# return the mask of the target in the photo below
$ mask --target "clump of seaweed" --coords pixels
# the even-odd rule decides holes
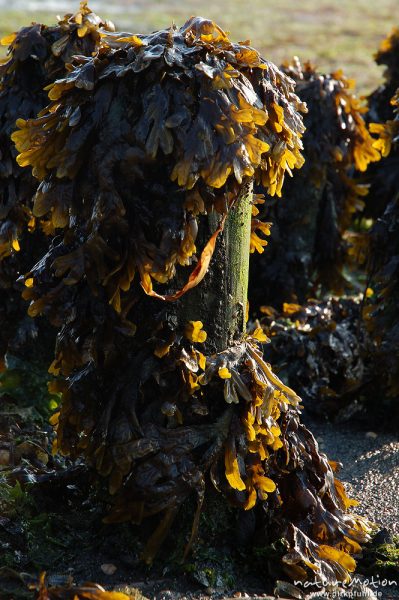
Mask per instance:
[[[265,357],[284,381],[300,393],[307,410],[321,417],[347,419],[365,408],[358,399],[363,396],[371,380],[369,357],[374,347],[372,339],[362,324],[363,294],[350,298],[330,298],[324,301],[310,300],[303,305],[284,303],[281,313],[269,305],[260,307],[259,322],[264,332],[270,339],[271,343],[264,346]]]

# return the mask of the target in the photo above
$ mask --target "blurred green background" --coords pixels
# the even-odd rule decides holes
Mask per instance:
[[[383,71],[373,63],[373,55],[382,39],[395,25],[399,25],[399,9],[398,0],[379,0],[373,2],[369,0],[279,0],[275,1],[265,0],[184,0],[123,0],[113,3],[102,0],[92,0],[88,5],[102,17],[111,19],[119,29],[144,33],[169,26],[173,22],[180,26],[191,15],[198,14],[216,20],[221,27],[230,32],[233,39],[239,41],[250,39],[252,45],[259,49],[266,58],[278,64],[296,54],[302,61],[311,60],[322,70],[329,71],[342,68],[347,76],[357,80],[359,94],[366,94],[380,83]],[[48,24],[55,23],[55,16],[75,11],[78,7],[78,2],[47,0],[38,1],[18,0],[0,0],[0,37],[34,21]]]

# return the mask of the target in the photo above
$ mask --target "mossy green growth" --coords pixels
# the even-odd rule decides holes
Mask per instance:
[[[0,476],[0,513],[3,518],[11,518],[22,514],[30,508],[32,504],[32,501],[27,491],[21,487],[20,483],[11,484],[7,483],[6,477],[3,472]]]
[[[197,537],[188,556],[183,560],[186,547],[189,538],[188,533],[192,525],[197,507],[195,499],[189,498],[182,507],[173,531],[173,535],[167,541],[159,557],[162,564],[163,572],[174,576],[186,575],[204,587],[226,591],[234,588],[239,570],[231,550],[231,540],[233,535],[237,509],[227,504],[218,492],[210,489],[206,494],[200,518]]]
[[[210,487],[206,494],[199,522],[198,535],[191,552],[183,563],[182,559],[188,538],[187,534],[193,521],[196,508],[195,500],[189,499],[183,506],[172,535],[163,548],[161,558],[164,572],[177,577],[184,574],[202,586],[219,592],[230,593],[247,585],[249,588],[272,592],[272,579],[281,576],[281,558],[287,551],[287,542],[283,539],[270,540],[265,538],[266,526],[264,521],[266,517],[263,511],[245,511],[225,502],[220,493]]]
[[[380,543],[380,535],[378,533],[374,539],[363,551],[363,558],[359,564],[359,571],[366,575],[377,577],[380,579],[388,578],[399,582],[399,535],[389,536],[388,542]]]
[[[51,378],[47,371],[47,367],[40,363],[27,361],[23,359],[10,355],[6,355],[6,369],[0,375],[0,392],[1,404],[0,415],[10,414],[19,417],[29,422],[41,424],[47,422],[49,415],[57,408],[61,395],[48,392],[48,383]]]

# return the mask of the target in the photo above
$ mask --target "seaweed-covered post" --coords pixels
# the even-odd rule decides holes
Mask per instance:
[[[0,65],[0,325],[0,359],[1,363],[7,351],[19,355],[27,352],[27,340],[36,339],[38,326],[32,319],[26,318],[26,303],[22,300],[16,279],[32,265],[32,261],[40,258],[45,248],[44,234],[54,226],[40,215],[33,216],[31,200],[39,184],[27,169],[23,169],[15,162],[16,154],[15,147],[10,138],[18,118],[31,119],[48,104],[48,96],[44,88],[67,73],[66,66],[74,55],[91,55],[100,41],[100,31],[114,30],[112,23],[103,21],[89,9],[86,2],[81,2],[79,10],[74,14],[67,14],[54,26],[47,26],[36,23],[3,38],[0,43],[9,47],[7,59]],[[51,343],[41,338],[41,353],[45,348],[51,357]]]
[[[374,56],[376,63],[385,66],[383,83],[374,90],[368,98],[368,111],[367,118],[370,123],[370,130],[378,138],[375,142],[375,147],[381,152],[382,160],[369,170],[367,179],[370,184],[370,192],[366,200],[365,215],[374,219],[382,217],[386,208],[398,190],[399,154],[395,140],[398,134],[397,103],[395,96],[399,86],[399,27],[394,27],[390,34],[381,43],[378,51]]]
[[[398,309],[399,289],[399,179],[397,169],[399,158],[399,87],[387,106],[384,106],[384,99],[394,83],[399,84],[397,63],[393,51],[399,45],[399,33],[396,28],[382,47],[386,48],[388,57],[386,61],[394,75],[396,65],[396,80],[387,82],[386,86],[382,88],[380,99],[376,92],[371,97],[380,109],[380,118],[392,109],[392,113],[385,123],[373,123],[369,126],[378,137],[375,143],[384,157],[380,164],[380,169],[375,168],[371,175],[371,192],[377,204],[376,216],[380,211],[368,236],[369,251],[368,256],[368,280],[374,292],[363,312],[366,325],[376,342],[370,357],[374,381],[371,394],[379,394],[381,406],[385,409],[391,423],[398,424],[394,417],[399,414],[398,402],[399,392],[399,343],[398,339],[399,327]]]
[[[362,211],[368,188],[354,172],[364,172],[370,163],[379,160],[380,155],[368,130],[363,114],[366,109],[355,95],[353,80],[347,79],[340,70],[330,74],[322,74],[310,63],[301,64],[297,58],[283,66],[282,70],[296,82],[296,92],[301,100],[307,104],[308,111],[304,118],[306,129],[303,139],[305,162],[304,167],[285,183],[280,199],[266,202],[264,218],[274,223],[269,240],[268,250],[265,255],[255,256],[251,261],[251,270],[254,274],[250,286],[250,305],[270,304],[279,308],[285,302],[305,302],[316,286],[320,285],[323,290],[340,293],[349,285],[343,274],[343,267],[347,261],[348,245],[348,230],[353,225],[354,217]],[[357,238],[352,232],[350,241],[354,243]]]
[[[371,359],[373,374],[378,373],[373,393],[381,394],[381,389],[385,389],[387,414],[392,418],[392,411],[398,415],[399,378],[398,307],[399,287],[399,97],[399,27],[394,27],[392,31],[381,43],[375,58],[378,65],[385,65],[384,82],[368,98],[370,129],[377,138],[374,145],[381,153],[382,159],[371,171],[368,178],[370,185],[370,192],[366,208],[367,215],[374,218],[374,224],[368,236],[369,250],[368,270],[369,274],[369,283],[376,293],[364,311],[365,320],[374,337],[376,344],[375,352]]]
[[[253,245],[265,245],[256,230],[267,232],[267,225],[249,218],[259,198],[251,198],[251,181],[261,182],[271,195],[280,190],[285,171],[300,166],[302,123],[292,81],[248,45],[231,43],[225,33],[211,21],[193,17],[182,27],[141,35],[104,33],[96,56],[76,59],[75,69],[49,89],[50,105],[34,120],[20,120],[13,138],[19,151],[18,162],[33,166],[33,173],[41,182],[34,200],[33,214],[47,216],[56,230],[46,253],[24,278],[30,315],[44,314],[59,328],[55,359],[49,370],[60,377],[55,387],[62,392],[61,411],[53,416],[59,450],[73,457],[82,456],[108,481],[113,504],[108,520],[141,523],[144,518],[159,515],[159,522],[145,549],[144,558],[151,563],[184,500],[195,493],[199,501],[188,549],[194,539],[206,487],[212,485],[239,510],[250,511],[268,505],[279,532],[289,540],[290,551],[284,558],[284,568],[291,576],[304,578],[313,572],[328,580],[346,580],[355,563],[350,556],[367,537],[367,526],[361,518],[345,513],[351,504],[309,431],[299,423],[298,396],[281,382],[264,361],[257,341],[265,339],[260,329],[244,336],[249,237]]]

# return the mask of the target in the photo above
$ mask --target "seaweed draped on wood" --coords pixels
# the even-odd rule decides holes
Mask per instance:
[[[171,29],[144,36],[128,34],[104,34],[97,54],[90,58],[78,57],[76,67],[64,78],[55,82],[48,93],[53,102],[35,120],[18,120],[20,130],[12,135],[20,152],[17,159],[20,166],[32,165],[34,174],[42,181],[34,198],[33,215],[50,220],[54,229],[64,229],[64,237],[27,277],[25,297],[32,301],[28,312],[33,316],[55,307],[55,298],[69,293],[72,286],[87,283],[95,299],[104,292],[128,331],[134,332],[135,325],[126,317],[136,301],[138,278],[147,295],[163,295],[153,290],[153,284],[173,284],[177,266],[188,266],[198,260],[189,280],[191,288],[202,279],[216,241],[216,232],[197,257],[198,216],[214,211],[222,217],[236,201],[239,190],[245,181],[254,176],[273,193],[281,187],[286,168],[302,165],[301,147],[302,121],[296,109],[301,106],[293,92],[292,82],[251,48],[231,43],[223,32],[210,21],[193,19],[179,30]],[[47,291],[40,290],[42,273],[55,275],[57,284]],[[166,295],[177,300],[180,291],[172,288]]]
[[[215,351],[214,341],[223,325],[207,314],[208,332],[194,312],[222,299],[227,270],[216,259],[239,238],[230,238],[229,219],[248,197],[252,178],[272,195],[280,194],[285,172],[301,166],[302,104],[294,93],[293,81],[246,44],[234,44],[214,22],[194,17],[178,30],[174,27],[145,36],[103,32],[96,55],[76,58],[67,75],[49,87],[50,104],[34,119],[20,119],[14,136],[20,166],[31,166],[40,183],[34,199],[33,215],[52,223],[48,250],[24,278],[30,316],[44,314],[59,330],[52,373],[59,376],[51,390],[63,392],[61,408],[51,419],[57,430],[57,449],[74,457],[82,455],[107,479],[113,500],[109,521],[141,519],[163,513],[158,527],[149,540],[143,557],[151,563],[183,501],[194,492],[199,501],[188,549],[194,540],[206,486],[209,481],[238,508],[249,510],[269,505],[283,535],[289,538],[291,551],[284,559],[287,572],[301,578],[314,571],[321,578],[347,580],[355,564],[348,554],[358,552],[369,530],[362,518],[344,514],[351,504],[310,434],[298,422],[299,397],[276,377],[261,356],[257,343],[265,339],[260,329],[247,338],[238,326],[230,346]],[[303,508],[295,515],[288,498],[296,498]],[[250,226],[240,242],[249,253]],[[268,234],[268,226],[257,221],[254,228]],[[251,244],[261,243],[256,233]]]
[[[372,357],[375,371],[374,385],[378,394],[387,396],[383,402],[388,406],[389,413],[399,414],[398,402],[399,394],[399,324],[398,304],[399,298],[399,181],[397,177],[390,180],[390,194],[386,193],[376,198],[385,200],[380,208],[385,205],[383,212],[376,220],[369,235],[369,258],[368,262],[369,282],[375,292],[363,312],[366,324],[376,343],[376,348]],[[399,154],[399,88],[390,103],[393,109],[393,119],[388,121],[376,132],[379,136],[377,142],[384,146],[388,140],[389,147],[387,158],[381,162],[381,172],[374,171],[375,183],[382,179],[391,162],[386,163],[387,160],[397,161]]]
[[[380,154],[362,116],[366,109],[356,97],[354,91],[354,82],[346,78],[340,70],[327,75],[322,73],[309,63],[301,64],[297,59],[283,66],[284,72],[295,80],[297,93],[309,109],[303,120],[307,129],[303,138],[305,166],[284,184],[281,201],[267,197],[262,216],[274,223],[269,240],[268,252],[263,256],[254,256],[251,260],[252,279],[249,290],[252,305],[258,307],[262,304],[270,304],[280,309],[284,302],[304,302],[314,291],[318,285],[325,291],[342,292],[345,287],[351,287],[343,275],[343,267],[347,260],[348,244],[347,231],[352,225],[354,216],[363,210],[367,186],[355,177],[355,170],[364,172],[370,162],[379,160]]]
[[[393,416],[398,414],[399,380],[399,345],[398,341],[399,325],[398,315],[399,273],[399,248],[398,243],[399,203],[399,30],[396,26],[392,31],[381,43],[375,58],[377,64],[386,66],[384,73],[384,82],[368,97],[370,130],[375,136],[374,146],[382,155],[381,161],[370,169],[367,175],[370,191],[366,201],[365,214],[374,220],[373,226],[365,238],[365,253],[368,258],[368,283],[372,291],[363,312],[365,325],[369,330],[375,343],[369,358],[373,375],[370,396],[373,402],[376,395],[380,398],[380,406],[384,407],[391,423],[395,423]]]
[[[18,122],[20,130],[12,136],[20,151],[17,161],[21,165],[32,165],[34,175],[43,180],[36,195],[33,213],[41,216],[50,215],[54,227],[67,227],[72,214],[90,230],[91,235],[70,258],[74,266],[73,281],[81,279],[83,271],[76,273],[77,265],[105,254],[113,266],[98,273],[97,278],[110,289],[113,304],[119,313],[121,293],[127,291],[136,271],[146,292],[152,293],[153,281],[165,283],[175,276],[175,264],[188,265],[195,251],[196,217],[213,208],[223,215],[232,203],[243,180],[255,176],[272,194],[281,188],[286,168],[302,165],[300,134],[304,131],[302,122],[295,108],[298,104],[291,82],[270,63],[264,62],[255,50],[231,43],[223,32],[207,21],[196,18],[177,31],[172,29],[145,36],[105,36],[97,56],[87,59],[83,58],[67,77],[55,83],[48,94],[53,103],[35,120]],[[98,186],[85,190],[85,199],[74,178],[82,172],[83,167],[89,177],[98,177]],[[106,253],[103,241],[127,223],[130,235],[119,236],[123,246],[114,243]],[[151,220],[150,209],[158,221],[159,236],[155,242],[146,230]],[[148,194],[152,200],[156,178],[164,178],[158,190],[159,206],[149,207]],[[68,258],[58,259],[57,274],[69,272]],[[130,193],[129,202],[124,202],[122,195]],[[166,207],[162,194],[171,197]],[[88,147],[94,155],[87,161]]]
[[[112,30],[113,26],[97,17],[83,2],[78,13],[66,15],[56,26],[49,27],[39,24],[34,24],[4,38],[1,44],[9,46],[8,56],[0,67],[0,285],[1,343],[0,352],[2,356],[11,347],[12,352],[23,351],[26,339],[37,334],[37,325],[30,319],[25,319],[26,303],[21,301],[16,279],[30,267],[35,259],[40,257],[45,248],[43,235],[49,233],[54,234],[54,230],[49,220],[35,217],[32,213],[31,200],[39,184],[26,169],[21,169],[15,161],[16,151],[9,135],[14,131],[17,118],[32,118],[48,104],[48,96],[44,88],[66,73],[66,66],[75,54],[91,56],[100,40],[99,29]]]
[[[399,87],[399,28],[395,27],[389,35],[381,42],[379,50],[375,55],[375,59],[378,65],[385,65],[384,80],[382,84],[372,92],[368,98],[368,112],[367,117],[370,122],[370,131],[376,135],[375,147],[379,149],[382,155],[381,163],[373,166],[368,174],[368,180],[370,184],[370,192],[366,200],[365,212],[367,216],[376,219],[382,216],[388,204],[395,195],[399,187],[399,156],[398,145],[393,142],[399,134],[399,127],[398,120],[395,116],[395,102],[394,97]]]

